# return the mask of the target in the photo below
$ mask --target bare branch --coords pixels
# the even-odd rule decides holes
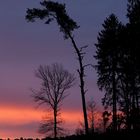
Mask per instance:
[[[33,97],[35,102],[38,102],[38,105],[41,105],[46,103],[52,110],[53,112],[53,116],[54,120],[53,121],[53,126],[51,121],[47,119],[46,121],[42,123],[39,131],[40,133],[44,133],[46,132],[50,133],[50,131],[54,131],[54,136],[56,137],[58,132],[57,131],[63,130],[57,125],[59,125],[61,121],[57,119],[60,115],[60,110],[61,112],[60,104],[61,106],[62,102],[68,95],[66,91],[73,86],[75,80],[75,76],[63,68],[62,65],[59,65],[56,63],[49,66],[40,66],[36,72],[36,77],[40,79],[41,81],[41,86],[40,91],[38,91],[32,90],[33,94],[32,97]]]
[[[88,45],[84,45],[86,46],[81,47],[79,51],[82,52],[84,52],[82,51],[88,47]]]

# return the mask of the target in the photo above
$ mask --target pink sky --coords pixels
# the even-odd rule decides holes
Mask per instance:
[[[0,7],[0,17],[1,21],[0,26],[0,137],[11,137],[13,138],[21,136],[28,137],[40,137],[37,132],[38,127],[40,121],[43,114],[42,108],[35,109],[36,105],[31,97],[31,88],[35,89],[39,89],[40,85],[40,81],[35,77],[34,73],[39,65],[48,65],[57,62],[63,64],[64,68],[68,69],[71,72],[76,74],[78,66],[75,54],[73,49],[69,40],[64,40],[61,32],[60,34],[58,27],[54,24],[47,26],[41,22],[31,23],[27,23],[25,19],[26,9],[29,8],[38,7],[40,0],[21,0],[23,1],[15,0],[10,1],[2,0]],[[82,0],[78,1],[62,0],[58,0],[66,3],[69,14],[75,19],[80,26],[79,30],[75,31],[75,38],[78,46],[90,45],[86,52],[85,62],[88,63],[96,64],[96,63],[93,57],[95,53],[95,49],[94,45],[96,42],[97,35],[101,28],[103,22],[106,17],[113,12],[118,15],[121,20],[125,22],[126,21],[125,17],[126,1],[128,0],[109,0],[105,1],[101,0]],[[79,90],[78,78],[77,83],[73,88],[68,91],[70,94],[63,103],[62,109],[64,118],[66,119],[66,123],[72,128],[77,126],[78,122],[81,117],[80,112],[82,112],[81,101],[81,96]],[[88,100],[92,98],[97,102],[98,108],[101,108],[101,98],[103,95],[98,89],[96,82],[97,80],[97,76],[96,71],[91,68],[86,71],[87,78],[86,76],[86,85],[88,92],[86,95],[86,99]]]
[[[38,133],[37,132],[37,127],[40,125],[33,125],[35,122],[39,124],[39,123],[42,119],[41,115],[42,116],[44,116],[45,112],[34,108],[13,107],[7,107],[9,106],[0,108],[0,125],[1,123],[0,130],[0,134],[1,138],[13,138],[17,137],[18,138],[22,136],[23,137],[27,137],[25,138],[32,137],[33,135],[34,139],[36,137],[43,137]],[[74,110],[76,111],[72,111],[70,110],[68,111],[63,111],[62,114],[62,118],[64,119],[65,123],[64,122],[65,127],[69,128],[69,131],[73,132],[71,131],[77,128],[75,127],[78,127],[78,122],[82,120],[82,116],[81,112]],[[25,127],[26,125],[29,126],[30,124],[30,127],[29,128]],[[36,126],[35,128],[33,127]],[[12,128],[12,132],[11,130]]]

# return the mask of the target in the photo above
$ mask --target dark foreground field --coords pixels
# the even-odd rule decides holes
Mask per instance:
[[[28,138],[24,139],[26,138],[13,139],[16,140],[101,140],[99,139],[104,140],[117,140],[115,139],[119,140],[123,139],[124,140],[130,139],[130,140],[134,139],[135,140],[139,140],[140,138],[140,130],[138,131],[133,131],[125,132],[127,131],[122,132],[118,132],[116,133],[112,132],[104,133],[99,134],[97,133],[91,135],[85,136],[87,135],[73,135],[64,137],[56,138],[58,139],[50,138],[45,138],[41,139],[35,138],[37,139]],[[1,138],[0,140],[2,140]]]

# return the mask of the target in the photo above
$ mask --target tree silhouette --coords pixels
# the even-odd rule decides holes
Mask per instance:
[[[86,93],[85,86],[85,79],[84,81],[85,73],[85,67],[88,65],[83,64],[83,60],[85,52],[83,52],[83,49],[87,46],[78,48],[77,44],[76,43],[74,38],[73,33],[74,30],[79,28],[79,27],[75,21],[69,17],[65,8],[65,4],[61,4],[57,2],[43,0],[45,1],[41,2],[40,3],[43,9],[38,9],[34,8],[32,9],[28,9],[27,12],[26,19],[31,22],[34,22],[35,20],[36,19],[45,20],[45,24],[48,24],[54,20],[56,21],[60,29],[60,32],[63,32],[65,40],[66,39],[70,39],[72,43],[72,44],[77,56],[79,64],[79,69],[77,70],[79,75],[80,83],[80,88],[82,100],[82,104],[84,117],[85,129],[86,134],[88,134],[88,123],[86,107],[85,94]]]
[[[117,17],[113,14],[111,14],[104,22],[103,27],[104,29],[99,33],[98,38],[98,42],[99,43],[95,44],[96,48],[96,55],[95,57],[97,61],[97,65],[96,67],[98,75],[98,80],[97,84],[98,84],[100,90],[105,90],[105,95],[103,99],[103,105],[105,105],[105,107],[112,106],[113,114],[113,130],[116,131],[117,129],[117,99],[119,98],[118,77],[118,73],[120,68],[119,65],[120,56],[119,58],[120,51],[119,38],[120,31],[122,24],[118,21]]]
[[[132,12],[134,7],[139,4],[140,1],[138,0],[128,0],[127,11],[127,13],[128,11],[127,16],[129,16],[131,12]]]
[[[89,128],[89,134],[94,134],[95,130],[95,124],[96,110],[96,104],[94,100],[92,99],[88,101],[87,104],[87,113]],[[84,126],[84,125],[82,121],[79,121],[79,126],[75,131],[75,132],[77,135],[81,135],[84,134],[84,129],[85,131]]]
[[[95,114],[96,108],[96,104],[92,98],[91,100],[87,102],[87,108],[88,120],[90,133],[93,134],[95,130],[94,131],[95,127]]]
[[[44,130],[46,130],[46,134],[50,130],[54,132],[54,137],[56,138],[60,129],[59,126],[60,122],[58,119],[59,115],[60,117],[61,106],[62,102],[67,95],[66,91],[73,86],[75,78],[73,74],[70,73],[61,66],[63,65],[59,65],[56,63],[57,64],[53,64],[50,66],[40,66],[37,71],[36,74],[36,76],[42,81],[40,91],[35,91],[33,92],[33,96],[34,100],[40,104],[46,104],[53,112],[53,121],[52,119],[48,121],[44,124],[42,124],[40,132],[44,132]],[[53,123],[53,127],[52,125]],[[51,129],[52,128],[54,129]]]
[[[49,110],[49,111],[51,114],[48,114],[48,111],[47,114],[45,116],[44,115],[40,124],[39,130],[37,131],[41,134],[44,134],[48,137],[54,137],[54,119],[53,118],[55,117],[53,117],[52,113],[53,115],[52,111]],[[57,130],[56,130],[57,132],[57,136],[61,136],[66,132],[63,128],[63,126],[62,126],[64,122],[63,121],[59,112],[57,115]]]
[[[128,44],[129,50],[129,54],[128,52],[129,58],[130,58],[128,62],[129,62],[131,69],[130,78],[131,76],[131,92],[130,109],[130,118],[131,124],[134,130],[135,129],[140,128],[140,119],[137,118],[140,118],[140,94],[139,90],[140,80],[140,54],[139,56],[140,48],[140,12],[140,1],[138,0],[128,0],[127,16],[129,20],[129,23],[127,24],[127,28],[129,35],[128,37],[129,41],[128,39],[129,46]]]
[[[106,132],[107,125],[110,119],[111,113],[107,112],[109,111],[104,111],[102,114],[103,122],[104,132]]]

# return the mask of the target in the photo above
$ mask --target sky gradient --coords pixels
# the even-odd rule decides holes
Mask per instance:
[[[33,23],[28,23],[25,19],[26,9],[29,8],[39,7],[40,0],[14,0],[10,1],[6,0],[0,0],[0,20],[1,18],[0,27],[0,115],[0,137],[4,138],[11,137],[41,137],[37,132],[39,124],[44,113],[44,108],[40,108],[36,109],[36,105],[31,97],[31,88],[35,89],[39,89],[40,85],[40,81],[35,77],[34,73],[39,65],[48,65],[57,62],[63,64],[64,68],[75,74],[78,67],[76,56],[69,40],[63,40],[63,34],[59,32],[58,26],[54,23],[50,25],[44,25],[44,23],[40,21]],[[85,59],[85,62],[94,64],[96,63],[93,57],[95,50],[94,43],[95,45],[98,33],[102,28],[102,23],[109,14],[115,13],[123,23],[126,22],[126,6],[127,0],[78,0],[74,1],[66,0],[59,0],[57,1],[66,3],[66,7],[70,16],[80,25],[80,28],[74,32],[76,41],[79,46],[89,45]],[[62,108],[63,117],[67,126],[74,127],[78,126],[78,122],[81,118],[80,112],[82,112],[81,105],[81,97],[79,92],[78,81],[77,77],[77,84],[73,88],[69,90],[70,94],[64,102]],[[97,76],[95,71],[91,68],[86,71],[87,88],[88,90],[86,97],[87,101],[92,97],[97,103],[98,108],[101,109],[101,98],[103,94],[99,91],[96,84]]]

